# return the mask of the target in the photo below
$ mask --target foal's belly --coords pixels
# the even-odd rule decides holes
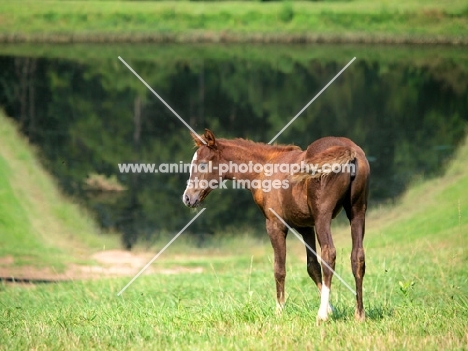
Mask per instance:
[[[286,220],[290,225],[298,227],[309,227],[314,225],[314,219],[313,215],[310,211],[309,207],[307,203],[307,190],[304,183],[295,184],[291,184],[289,191],[283,192],[282,196],[282,206],[284,215]]]

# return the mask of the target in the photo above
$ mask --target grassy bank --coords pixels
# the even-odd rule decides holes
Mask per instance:
[[[280,316],[275,315],[274,288],[270,245],[255,244],[245,239],[229,243],[236,249],[231,251],[228,245],[218,250],[214,242],[211,252],[187,247],[185,253],[170,248],[153,265],[179,270],[179,274],[157,274],[140,278],[118,298],[116,294],[130,279],[103,279],[99,281],[63,283],[27,289],[11,286],[0,286],[1,317],[0,349],[107,349],[214,350],[316,349],[339,350],[348,349],[413,350],[466,349],[468,345],[468,289],[467,256],[468,201],[465,195],[468,187],[468,144],[464,144],[447,168],[446,174],[440,178],[415,184],[394,208],[373,209],[368,216],[366,237],[367,267],[364,288],[367,322],[357,324],[353,318],[354,296],[335,278],[332,293],[332,302],[336,309],[332,320],[319,326],[314,323],[319,300],[305,269],[304,249],[293,235],[288,238],[287,287],[287,302],[285,312]],[[349,265],[349,228],[334,228],[338,256],[336,270],[349,284],[353,281]],[[198,269],[198,273],[184,273],[184,268]]]
[[[27,265],[61,270],[69,263],[78,261],[88,253],[90,248],[101,248],[105,246],[115,246],[113,240],[100,235],[97,227],[87,214],[82,211],[78,205],[74,204],[60,194],[51,176],[44,171],[38,160],[38,156],[24,137],[20,135],[12,121],[0,113],[0,258],[10,266]]]
[[[20,0],[16,2],[0,0],[0,42],[240,42],[356,42],[379,43],[439,43],[468,44],[468,5],[462,0],[447,2],[414,0],[410,1],[376,2],[369,0],[318,2],[308,1],[280,2],[233,1],[213,2],[163,1],[42,1]]]

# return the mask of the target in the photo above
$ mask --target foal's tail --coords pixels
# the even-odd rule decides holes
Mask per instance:
[[[303,180],[313,178],[313,179],[325,177],[333,173],[345,172],[346,171],[350,173],[353,178],[356,172],[355,167],[356,151],[347,146],[332,146],[305,159],[301,165],[302,166],[300,171],[292,175],[291,180],[294,182],[299,182]]]

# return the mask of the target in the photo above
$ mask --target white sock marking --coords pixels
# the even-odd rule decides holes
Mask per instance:
[[[318,312],[318,318],[324,321],[328,319],[329,310],[330,306],[329,303],[330,289],[324,284],[322,285],[321,298],[321,303]]]

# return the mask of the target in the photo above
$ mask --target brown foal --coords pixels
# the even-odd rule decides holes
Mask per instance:
[[[190,207],[197,207],[213,189],[223,185],[225,180],[233,180],[251,191],[254,200],[266,218],[266,227],[274,252],[274,271],[277,295],[277,305],[281,310],[285,304],[284,282],[285,284],[286,236],[289,229],[269,209],[273,209],[286,223],[302,235],[306,244],[315,251],[317,237],[321,250],[321,260],[328,264],[321,267],[316,256],[307,248],[307,271],[321,293],[321,302],[316,320],[323,321],[327,320],[331,312],[329,297],[336,255],[330,228],[332,219],[344,208],[350,222],[352,239],[351,264],[356,286],[356,302],[355,319],[360,320],[366,319],[363,306],[362,285],[365,272],[365,258],[363,242],[370,170],[369,164],[362,149],[349,139],[340,137],[324,137],[310,144],[305,151],[296,146],[286,145],[271,145],[240,139],[216,139],[212,132],[206,129],[201,141],[196,135],[191,135],[197,148],[193,157],[189,181],[183,196],[183,203]]]

